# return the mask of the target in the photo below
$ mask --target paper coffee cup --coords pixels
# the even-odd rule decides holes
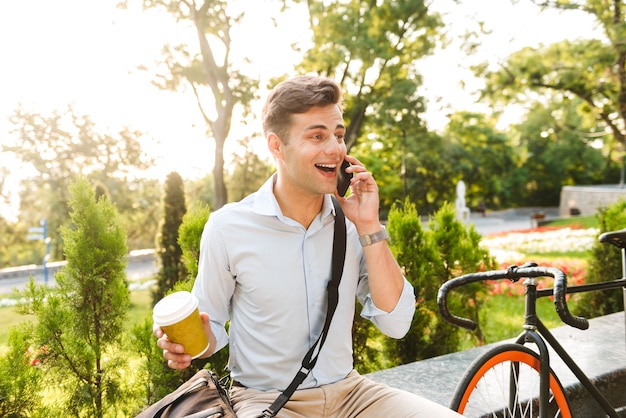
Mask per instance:
[[[170,341],[183,345],[185,352],[195,358],[199,357],[209,346],[208,336],[206,334],[199,314],[198,305],[198,299],[191,292],[181,291],[170,294],[159,301],[155,306],[153,310],[153,320],[165,333]]]

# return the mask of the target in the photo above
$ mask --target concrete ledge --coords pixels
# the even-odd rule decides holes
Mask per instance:
[[[584,331],[567,326],[562,326],[551,330],[557,339],[588,377],[597,384],[601,391],[606,391],[605,395],[615,407],[626,406],[626,324],[623,312],[591,319],[589,329]],[[445,355],[401,366],[368,374],[371,379],[414,393],[444,405],[448,406],[453,393],[465,370],[474,359],[498,343],[497,343]],[[603,415],[573,374],[555,353],[551,351],[551,362],[553,370],[560,380],[568,395],[572,410],[577,411],[577,418],[595,418]],[[514,342],[514,338],[505,342]]]

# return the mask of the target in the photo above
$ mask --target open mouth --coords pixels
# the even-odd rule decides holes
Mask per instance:
[[[337,164],[316,164],[316,166],[318,169],[327,173],[332,173],[336,171]]]

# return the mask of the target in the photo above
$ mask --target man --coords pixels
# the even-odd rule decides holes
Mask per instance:
[[[198,274],[192,291],[198,298],[210,344],[203,358],[230,344],[229,366],[234,383],[230,395],[238,418],[258,417],[289,384],[300,367],[303,356],[320,335],[326,314],[326,285],[330,279],[334,216],[331,194],[336,196],[346,216],[347,240],[344,270],[339,290],[339,303],[331,324],[326,342],[313,369],[278,415],[282,417],[434,417],[459,416],[450,410],[415,395],[375,383],[353,371],[351,332],[356,299],[364,306],[361,315],[373,321],[382,332],[393,338],[403,338],[411,324],[415,303],[413,289],[404,277],[386,242],[386,234],[379,221],[379,196],[375,179],[356,158],[346,155],[340,88],[332,81],[321,77],[301,76],[282,82],[271,92],[263,109],[263,127],[268,147],[276,162],[276,173],[255,193],[237,203],[227,205],[211,214],[203,232]],[[191,360],[180,345],[171,343],[157,327],[158,343],[171,368],[188,368]],[[353,174],[348,198],[340,197],[336,191],[339,171],[343,159],[352,164],[347,170]],[[229,335],[223,326],[230,320]]]

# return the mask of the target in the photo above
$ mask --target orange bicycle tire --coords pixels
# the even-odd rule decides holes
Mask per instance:
[[[452,409],[468,417],[497,417],[501,416],[538,417],[538,408],[539,376],[540,364],[539,355],[529,348],[519,344],[504,344],[495,347],[476,359],[468,368],[456,389],[450,404]],[[554,372],[550,369],[550,416],[562,418],[571,418],[571,413],[563,387]],[[508,381],[511,377],[511,373],[514,373],[516,386],[514,399],[512,403],[510,398]],[[512,364],[517,367],[515,371],[511,369]],[[496,394],[498,388],[502,393]]]

